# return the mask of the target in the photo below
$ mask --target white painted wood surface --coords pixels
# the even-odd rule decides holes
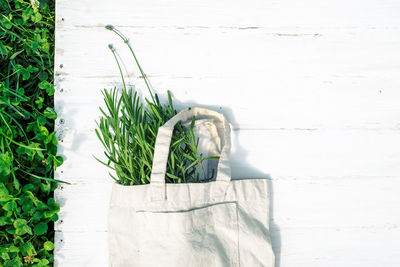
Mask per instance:
[[[400,70],[400,2],[396,0],[279,1],[243,0],[192,1],[82,0],[58,0],[56,6],[55,106],[59,115],[56,125],[60,154],[65,157],[65,163],[56,172],[56,178],[68,181],[72,185],[60,185],[55,195],[61,206],[60,219],[55,225],[56,235],[55,257],[57,266],[107,266],[107,208],[111,186],[108,170],[93,159],[93,155],[101,156],[102,148],[94,133],[95,121],[100,115],[98,107],[103,104],[101,89],[121,85],[117,67],[106,45],[114,43],[125,64],[129,82],[146,95],[146,90],[128,51],[115,35],[103,28],[105,24],[114,24],[129,37],[143,66],[154,87],[164,100],[166,89],[172,90],[178,107],[204,106],[223,111],[233,124],[232,170],[235,178],[270,177],[273,190],[271,232],[277,267],[352,266],[400,266]]]

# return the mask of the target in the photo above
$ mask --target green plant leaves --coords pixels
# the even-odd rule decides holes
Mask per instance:
[[[26,220],[24,219],[16,219],[13,224],[14,226],[16,231],[15,232],[16,235],[23,235],[27,233],[30,235],[32,235],[32,228],[28,225]]]
[[[2,24],[1,22],[2,26],[3,26],[7,29],[11,29],[13,25],[12,22],[11,23],[13,17],[12,14],[8,14],[8,16],[2,15],[3,16],[1,20]]]
[[[45,81],[41,81],[38,86],[39,86],[39,88],[44,90],[49,94],[47,95],[52,96],[54,93],[55,92],[54,85],[49,83],[48,81],[44,80]]]
[[[12,49],[12,47],[4,44],[1,40],[0,42],[0,55],[4,57],[8,55],[9,51],[13,50]]]
[[[54,246],[53,242],[49,241],[46,241],[44,244],[44,249],[48,251],[50,251],[54,249]]]
[[[31,73],[34,73],[38,71],[38,68],[34,67],[31,65],[30,65],[26,67],[21,66],[23,65],[18,64],[14,66],[14,71],[18,72],[17,73],[22,75],[22,80],[27,80],[31,77]],[[10,59],[11,59],[15,58],[15,54],[13,54]]]
[[[103,93],[107,109],[106,111],[101,109],[103,116],[97,124],[96,135],[104,146],[107,163],[98,159],[99,162],[111,168],[116,173],[117,179],[111,173],[110,176],[120,184],[129,185],[146,184],[150,182],[150,178],[154,148],[157,132],[159,127],[164,124],[177,113],[173,106],[172,99],[169,93],[169,104],[161,104],[156,94],[155,96],[156,102],[153,103],[146,99],[146,106],[140,100],[136,92],[131,89],[121,88],[121,95],[116,88],[109,91],[104,89]],[[197,153],[197,141],[193,135],[194,119],[189,128],[184,127],[179,123],[175,128],[172,139],[172,143],[167,168],[166,180],[171,183],[194,182],[201,182],[206,180],[213,179],[213,175],[202,180],[198,177],[204,177],[204,173],[200,175],[199,170],[202,163],[205,159]]]
[[[23,244],[22,244],[20,248],[20,252],[21,251],[23,256],[32,256],[36,254],[36,251],[32,243],[31,242],[27,242]]]
[[[0,2],[0,146],[0,266],[46,266],[53,265],[53,258],[52,253],[53,247],[54,231],[51,226],[58,218],[57,214],[59,207],[52,198],[53,192],[57,185],[53,178],[54,168],[62,164],[62,158],[57,155],[57,139],[54,133],[54,121],[57,116],[53,108],[53,100],[54,88],[53,84],[54,32],[54,0],[46,1],[32,1],[8,0]]]
[[[11,172],[12,163],[12,159],[10,156],[9,152],[8,151],[4,153],[1,153],[0,151],[0,177],[4,177],[8,176]],[[1,200],[1,192],[0,194],[0,202]]]
[[[33,16],[33,10],[31,9],[25,9],[22,13],[22,18],[25,23],[31,16],[32,14]]]
[[[34,231],[35,235],[42,235],[47,232],[48,228],[47,224],[42,222],[39,223],[34,227]]]
[[[114,56],[122,79],[123,87],[120,95],[117,88],[102,91],[107,110],[100,109],[102,116],[97,124],[98,128],[94,131],[105,149],[106,162],[96,158],[100,163],[107,166],[115,172],[117,177],[110,173],[111,178],[120,184],[129,185],[145,184],[150,182],[150,178],[154,149],[158,128],[178,113],[174,108],[171,94],[168,90],[168,104],[162,104],[157,94],[153,94],[148,81],[127,38],[113,26],[108,25],[104,28],[117,34],[128,47],[141,73],[151,97],[151,101],[145,98],[143,102],[132,88],[127,88],[119,61],[113,46],[108,45]],[[212,179],[214,175],[214,169],[211,176],[203,178],[206,174],[201,175],[203,179],[199,179],[202,163],[205,159],[197,153],[198,140],[194,138],[193,128],[194,122],[194,117],[189,128],[185,128],[179,122],[175,127],[172,139],[172,144],[168,161],[166,178],[167,182],[175,183],[188,182],[200,182]]]
[[[54,120],[57,118],[57,115],[53,108],[49,107],[47,107],[44,112],[44,116],[47,118]]]
[[[3,205],[2,209],[6,211],[17,211],[18,206],[17,205],[16,201],[15,200],[11,200],[9,201]]]
[[[0,186],[0,202],[8,201],[10,199],[9,192],[5,186],[5,185],[1,183]]]

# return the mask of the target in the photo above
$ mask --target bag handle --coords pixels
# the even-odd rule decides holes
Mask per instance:
[[[231,180],[231,172],[229,160],[229,156],[231,147],[230,132],[230,127],[227,120],[223,114],[206,108],[194,107],[194,108],[182,110],[158,129],[158,131],[155,145],[150,185],[152,186],[152,200],[162,200],[166,199],[165,178],[170,145],[175,124],[181,121],[186,121],[190,119],[194,116],[198,119],[207,118],[211,118],[221,123],[223,127],[223,144],[217,170],[216,182],[225,183],[227,186]]]

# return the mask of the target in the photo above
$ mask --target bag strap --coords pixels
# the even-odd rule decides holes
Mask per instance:
[[[228,185],[231,180],[231,172],[229,160],[229,156],[231,147],[230,132],[230,127],[228,122],[224,115],[221,113],[204,108],[194,107],[196,108],[186,109],[181,111],[163,125],[158,130],[155,146],[154,153],[150,184],[152,187],[152,200],[162,200],[166,199],[165,183],[165,178],[170,145],[173,133],[174,127],[178,122],[183,121],[191,120],[194,115],[196,119],[211,118],[221,123],[223,127],[223,134],[222,141],[223,143],[217,171],[216,182],[224,183]]]

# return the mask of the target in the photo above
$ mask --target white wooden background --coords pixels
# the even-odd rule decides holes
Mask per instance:
[[[146,94],[145,88],[128,50],[116,35],[104,29],[105,24],[115,25],[129,37],[140,60],[154,87],[164,100],[167,88],[172,90],[178,107],[205,106],[220,110],[228,116],[233,126],[233,177],[270,177],[273,190],[271,232],[277,267],[400,266],[400,0],[337,0],[333,1],[303,0],[201,0],[145,0],[57,0],[56,13],[55,104],[59,117],[56,122],[60,153],[66,161],[56,172],[56,178],[68,181],[72,185],[60,185],[55,197],[61,206],[60,219],[56,224],[56,245],[55,254],[57,266],[107,266],[107,246],[106,219],[111,182],[106,169],[93,159],[93,155],[101,156],[103,149],[94,132],[95,121],[100,115],[98,108],[103,102],[100,90],[121,84],[117,67],[107,45],[113,43],[123,59],[130,83]]]

